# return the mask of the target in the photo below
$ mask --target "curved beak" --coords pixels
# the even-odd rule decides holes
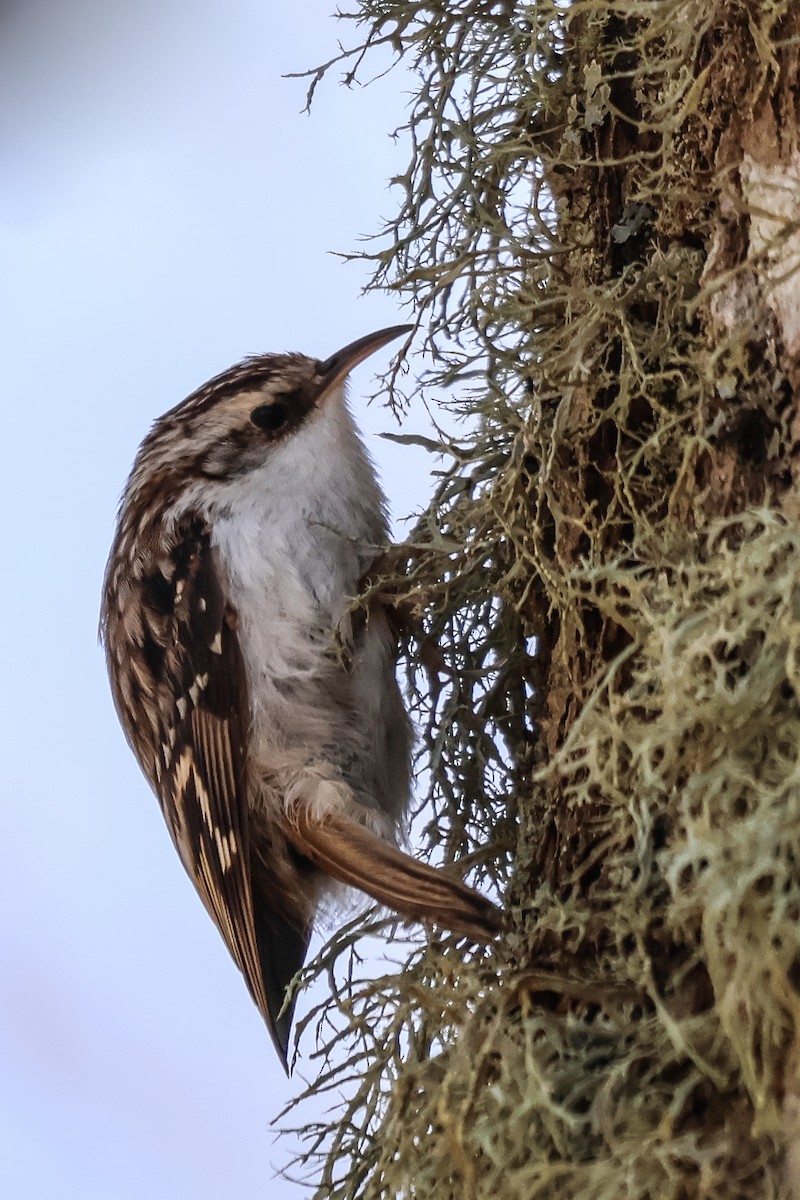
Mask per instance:
[[[413,330],[413,325],[398,325],[383,329],[360,338],[341,349],[320,364],[318,372],[321,384],[317,397],[318,400],[344,380],[353,368],[369,356],[391,341]]]

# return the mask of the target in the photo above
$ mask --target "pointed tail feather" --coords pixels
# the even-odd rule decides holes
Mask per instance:
[[[307,806],[300,803],[290,810],[288,834],[297,849],[330,877],[361,890],[407,919],[437,924],[482,943],[492,940],[500,930],[501,914],[498,908],[479,893],[444,873],[419,862],[369,830],[334,812],[321,818],[310,815]]]
[[[310,934],[301,928],[301,923],[290,920],[259,893],[257,886],[254,890],[254,915],[266,1007],[257,1000],[284,1068],[288,1076],[288,1045],[295,1003],[294,997],[284,1009],[287,989],[293,978],[303,966]]]

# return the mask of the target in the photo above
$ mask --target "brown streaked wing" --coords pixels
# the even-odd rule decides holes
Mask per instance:
[[[176,701],[174,738],[165,739],[164,750],[173,742],[158,788],[164,815],[186,870],[244,976],[251,993],[275,1037],[274,1023],[265,989],[255,921],[248,828],[245,766],[248,707],[245,676],[235,628],[237,619],[225,600],[207,531],[197,526],[189,533],[193,542],[181,556],[185,568],[175,594],[171,683]]]

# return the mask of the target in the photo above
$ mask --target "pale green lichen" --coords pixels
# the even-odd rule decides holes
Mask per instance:
[[[407,662],[429,784],[422,810],[434,858],[459,861],[475,884],[507,898],[510,930],[495,949],[466,955],[452,938],[393,947],[402,968],[370,981],[356,970],[359,923],[334,940],[319,966],[330,973],[333,1000],[310,1018],[302,1045],[310,1055],[316,1026],[320,1075],[311,1092],[345,1097],[330,1119],[304,1128],[304,1159],[320,1198],[444,1200],[748,1200],[799,1195],[785,1151],[796,1137],[800,1057],[800,535],[791,484],[796,440],[796,388],[758,271],[766,251],[751,245],[738,171],[742,146],[800,45],[800,19],[789,0],[577,0],[573,3],[363,0],[354,16],[368,46],[390,46],[417,72],[408,125],[411,165],[398,178],[400,208],[373,252],[375,283],[406,296],[433,357],[422,382],[426,396],[470,417],[462,437],[448,444],[434,497],[406,546],[373,587],[411,615]],[[591,838],[557,885],[531,876],[555,800]],[[776,197],[768,253],[770,272],[797,231]],[[613,169],[626,190],[621,199],[603,190]],[[610,629],[616,635],[609,654],[596,653]],[[543,663],[535,652],[558,629]],[[620,96],[637,112],[626,126]],[[621,141],[601,140],[615,122]]]

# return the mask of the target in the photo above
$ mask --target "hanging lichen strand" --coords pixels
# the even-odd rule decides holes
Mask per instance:
[[[373,983],[339,980],[338,1003],[352,1025],[343,1065],[322,1072],[316,1091],[350,1088],[337,1124],[305,1130],[318,1197],[498,1200],[749,1200],[800,1196],[800,524],[795,476],[800,415],[800,9],[795,0],[641,0],[535,4],[362,0],[354,14],[367,48],[388,44],[417,76],[408,123],[412,162],[397,182],[402,203],[371,254],[376,283],[406,297],[433,354],[424,394],[470,418],[411,543],[374,589],[395,595],[410,627],[409,660],[431,782],[429,834],[445,858],[468,858],[476,882],[505,894],[510,929],[494,950],[469,958],[450,940],[411,950],[401,973]]]

